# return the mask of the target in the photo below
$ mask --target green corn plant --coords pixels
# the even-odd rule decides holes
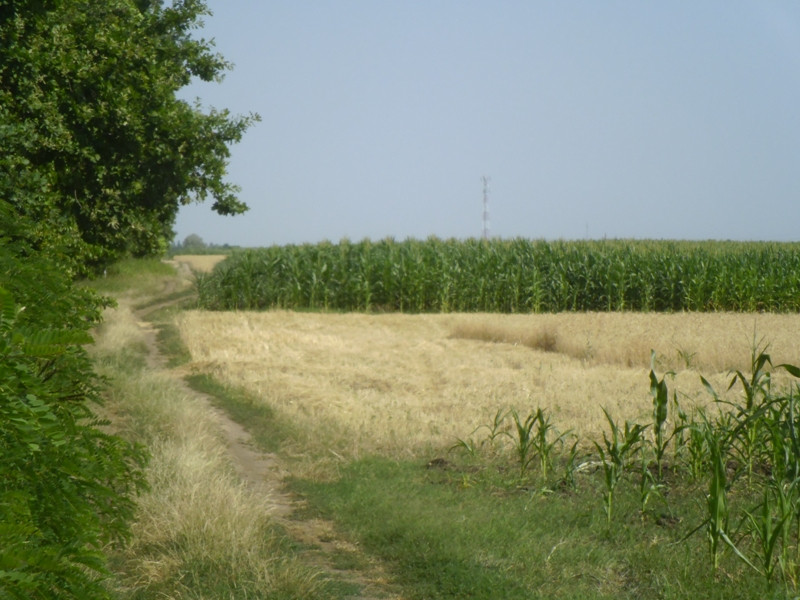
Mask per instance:
[[[535,456],[538,456],[542,481],[546,481],[549,470],[552,468],[553,460],[553,453],[557,447],[563,447],[564,440],[570,432],[559,433],[548,417],[541,408],[537,408],[535,415],[536,429],[532,442]]]
[[[791,481],[773,482],[777,504],[777,515],[780,520],[786,518],[782,528],[781,545],[781,553],[778,560],[785,582],[793,587],[797,586],[797,576],[798,562],[795,556],[794,560],[790,555],[792,521],[797,519],[800,508],[800,480],[796,479]],[[797,552],[797,545],[795,551]]]
[[[505,421],[510,411],[502,409],[498,409],[495,414],[491,423],[482,426],[478,429],[484,428],[488,429],[488,439],[491,444],[502,434],[505,426]]]
[[[573,490],[577,489],[577,483],[575,477],[577,470],[578,445],[579,443],[577,436],[574,436],[574,442],[567,453],[564,465],[563,477],[562,479],[563,483]]]
[[[719,568],[720,541],[726,541],[732,546],[727,534],[729,514],[727,499],[727,483],[723,452],[718,438],[711,432],[711,428],[707,426],[705,430],[710,456],[712,471],[709,489],[706,500],[708,515],[706,523],[706,534],[708,539],[714,573]]]
[[[661,491],[665,486],[655,477],[650,469],[650,463],[643,453],[641,462],[639,487],[640,509],[642,516],[645,514],[647,505],[651,497],[656,496],[663,498]]]
[[[761,568],[757,569],[764,576],[768,586],[772,585],[772,578],[778,562],[778,556],[777,552],[781,541],[786,541],[785,531],[787,522],[791,516],[790,503],[782,487],[778,486],[766,486],[763,491],[763,499],[757,512],[751,512],[745,511],[750,534],[754,538]],[[746,561],[749,565],[754,566],[750,561]],[[778,498],[772,498],[777,494]]]
[[[462,450],[471,457],[475,457],[477,455],[479,448],[483,448],[487,443],[494,448],[495,441],[503,432],[505,425],[505,421],[509,412],[503,409],[498,409],[495,414],[491,423],[481,425],[474,429],[466,439],[456,438],[456,442],[449,451]],[[483,429],[487,429],[489,433],[486,439],[477,444],[476,443],[473,436]]]
[[[609,425],[611,438],[603,431],[603,446],[595,442],[603,468],[605,488],[604,497],[604,505],[607,516],[607,521],[609,528],[612,518],[614,492],[624,473],[630,461],[630,457],[640,450],[643,440],[643,435],[647,427],[626,421],[623,431],[611,417],[605,408],[602,408]]]
[[[800,495],[800,452],[800,440],[798,439],[797,426],[795,418],[795,409],[800,398],[800,384],[795,384],[794,390],[790,392],[788,405],[789,409],[789,418],[788,422],[789,432],[789,439],[791,446],[791,455],[793,459],[792,468],[791,472],[792,476],[793,489],[796,495]],[[795,565],[800,565],[800,498],[794,504],[794,511],[796,547]],[[797,377],[800,377],[800,369],[797,374],[792,373]]]
[[[659,481],[663,480],[663,464],[668,445],[679,430],[674,429],[670,435],[666,434],[669,398],[668,387],[665,380],[668,373],[659,380],[655,373],[655,367],[656,355],[655,351],[651,351],[650,390],[653,400],[653,433],[654,439],[653,444]],[[673,392],[674,403],[677,404],[677,395]]]
[[[435,311],[487,311],[496,312],[578,310],[714,310],[761,309],[789,311],[800,309],[800,296],[790,292],[800,284],[800,271],[784,266],[800,263],[799,249],[752,248],[742,244],[654,242],[554,242],[518,240],[443,240],[431,238],[398,242],[391,240],[290,245],[243,252],[232,258],[230,268],[236,275],[213,274],[213,283],[204,287],[201,302],[217,308],[303,308],[326,306],[340,310],[370,310],[377,305],[386,310]],[[681,354],[688,364],[692,355]],[[327,274],[319,269],[327,264]]]
[[[791,455],[791,445],[787,443],[787,424],[784,418],[785,402],[780,398],[770,399],[767,404],[764,416],[764,423],[763,427],[764,433],[763,439],[765,446],[763,454],[768,455],[770,478],[776,481],[784,481],[788,475],[788,471],[792,469],[791,464],[795,461]]]
[[[795,586],[797,582],[797,571],[800,566],[800,442],[798,438],[797,406],[800,401],[800,385],[795,382],[781,402],[782,406],[782,423],[778,424],[772,423],[771,431],[780,430],[772,443],[776,445],[783,444],[779,450],[773,449],[775,460],[783,459],[785,464],[777,468],[773,467],[773,477],[772,486],[776,487],[781,515],[791,512],[791,518],[794,522],[795,543],[795,555],[791,563],[788,554],[790,525],[784,526],[784,536],[780,563],[785,579],[791,580]],[[790,365],[780,365],[788,370],[794,377],[800,377],[800,368]]]
[[[764,499],[757,514],[747,513],[751,531],[759,549],[760,569],[770,584],[775,567],[773,559],[775,548],[780,538],[780,553],[778,560],[785,581],[795,586],[797,582],[797,570],[800,563],[800,501],[798,497],[800,490],[800,441],[798,437],[797,405],[800,400],[800,387],[795,381],[785,394],[773,394],[767,390],[758,413],[762,420],[762,429],[766,432],[761,440],[765,447],[761,456],[769,461],[769,480],[764,490]],[[789,555],[791,521],[794,521],[795,537],[795,555],[793,561]],[[785,364],[774,367],[786,369],[793,377],[800,377],[800,368]]]
[[[523,479],[527,470],[531,463],[535,459],[536,445],[534,428],[538,421],[538,413],[531,413],[523,421],[515,409],[511,409],[510,413],[512,418],[514,427],[513,432],[505,432],[511,439],[518,462],[519,466],[519,478]]]
[[[688,466],[689,474],[692,481],[698,481],[701,476],[708,461],[708,451],[706,437],[703,430],[693,425],[694,421],[686,421],[685,427],[688,432],[685,447],[686,461]],[[705,419],[705,413],[699,409],[694,413]]]
[[[672,436],[673,448],[673,454],[676,462],[684,460],[684,457],[687,452],[687,434],[691,420],[690,418],[682,408],[678,401],[677,395],[673,396],[673,412],[675,419],[674,431]]]
[[[763,346],[754,340],[751,352],[751,373],[749,379],[740,371],[736,370],[727,390],[732,389],[738,380],[742,384],[744,393],[743,404],[723,402],[732,406],[735,410],[733,414],[737,422],[733,437],[734,446],[741,458],[746,470],[748,485],[752,485],[753,468],[760,449],[763,432],[765,405],[770,396],[771,376],[766,366],[772,366],[770,355],[766,353],[767,346]],[[709,389],[714,390],[704,378],[702,383]],[[720,401],[715,393],[715,400]]]
[[[730,514],[728,502],[728,485],[726,469],[726,460],[730,433],[727,429],[714,427],[701,411],[701,422],[692,426],[701,431],[705,437],[709,456],[709,463],[711,471],[708,492],[706,496],[706,505],[707,515],[705,520],[696,528],[687,534],[686,539],[701,529],[705,529],[713,572],[716,573],[719,567],[719,560],[725,545],[731,548],[738,557],[751,566],[755,568],[745,555],[741,553],[732,540],[729,533],[729,522]]]
[[[774,396],[766,401],[763,410],[763,436],[761,440],[764,447],[762,451],[763,460],[768,461],[770,481],[778,481],[791,482],[800,479],[800,446],[797,433],[796,417],[798,397],[792,389],[788,394]]]
[[[800,436],[798,432],[797,413],[800,396],[800,384],[794,382],[781,402],[782,428],[780,439],[782,446],[780,453],[784,460],[783,471],[783,478],[793,481],[800,480]],[[792,365],[778,365],[788,371],[795,377],[800,378],[800,368]]]
[[[708,456],[705,436],[702,428],[696,426],[698,414],[702,420],[706,418],[702,408],[693,407],[688,415],[680,405],[676,394],[673,394],[673,412],[676,416],[676,420],[671,438],[673,443],[673,452],[677,463],[679,461],[688,473],[691,481],[697,481],[704,471]]]
[[[478,447],[472,437],[466,438],[456,438],[456,443],[448,449],[451,453],[456,450],[462,450],[468,455],[473,458],[477,456],[478,452]]]
[[[511,431],[500,431],[511,439],[520,469],[519,473],[520,479],[523,479],[530,465],[538,458],[542,481],[546,481],[548,473],[552,468],[554,451],[558,447],[563,446],[564,440],[569,432],[559,433],[541,407],[531,413],[523,420],[514,408],[508,414],[512,416],[513,427]],[[500,414],[498,411],[490,433],[496,431]]]

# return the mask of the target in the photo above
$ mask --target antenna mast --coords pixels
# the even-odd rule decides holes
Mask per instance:
[[[490,177],[482,176],[483,190],[483,225],[482,236],[486,241],[489,237],[489,219],[488,198]]]

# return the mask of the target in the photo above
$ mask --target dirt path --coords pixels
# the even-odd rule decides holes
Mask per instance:
[[[277,455],[258,450],[249,432],[241,425],[230,418],[225,411],[214,406],[211,397],[191,388],[183,378],[180,370],[170,370],[157,342],[158,328],[149,318],[155,311],[177,303],[179,299],[154,304],[136,312],[137,323],[144,333],[148,351],[148,363],[150,368],[169,374],[176,382],[184,394],[200,403],[213,415],[226,442],[232,464],[243,481],[270,499],[270,513],[291,537],[306,549],[302,558],[335,580],[353,584],[360,589],[360,594],[348,597],[354,600],[371,600],[402,599],[393,590],[386,573],[379,563],[365,556],[357,546],[343,539],[336,531],[333,523],[319,519],[300,519],[295,517],[295,511],[302,506],[303,502],[286,491],[284,481],[289,473]],[[166,296],[186,287],[186,282],[191,279],[191,270],[186,262],[173,263],[180,277],[168,282],[162,294]],[[335,561],[347,555],[354,557],[357,564],[366,566],[357,570],[335,568]]]

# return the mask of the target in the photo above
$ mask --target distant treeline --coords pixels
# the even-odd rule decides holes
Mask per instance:
[[[229,254],[234,251],[241,249],[239,246],[233,246],[229,244],[221,244],[206,243],[198,234],[189,234],[183,241],[173,242],[170,246],[167,252],[168,256],[172,256],[182,254],[204,255],[213,254]]]
[[[388,240],[279,246],[236,252],[210,274],[197,279],[201,306],[214,310],[275,308],[350,311],[460,312],[659,311],[759,311],[792,312],[800,310],[800,243],[651,241],[617,240],[590,241],[498,240]]]

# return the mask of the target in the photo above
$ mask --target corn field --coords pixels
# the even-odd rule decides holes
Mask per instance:
[[[387,240],[278,246],[237,252],[208,274],[198,274],[197,285],[201,307],[217,310],[274,308],[349,311],[466,312],[532,313],[571,311],[749,311],[793,312],[800,309],[800,243],[643,241],[617,240],[590,241],[498,240],[429,240]]]

